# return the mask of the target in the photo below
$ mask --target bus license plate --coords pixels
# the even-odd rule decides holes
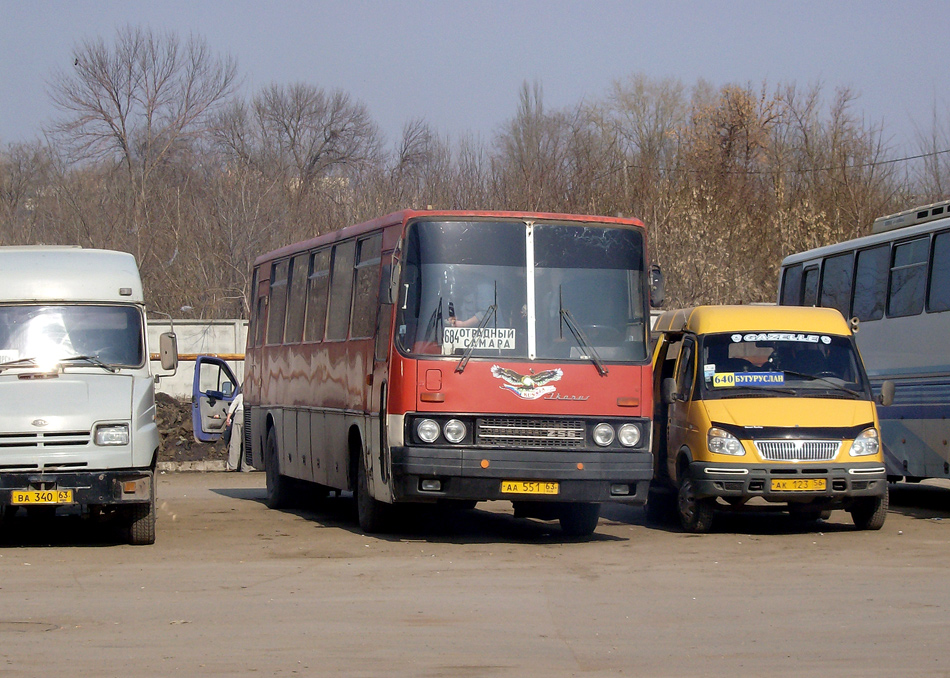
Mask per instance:
[[[826,479],[822,478],[814,478],[810,479],[771,479],[771,491],[787,491],[791,492],[800,491],[822,491],[826,490]]]
[[[15,505],[52,505],[69,504],[73,503],[73,490],[50,490],[28,491],[15,491],[12,492],[11,503]]]
[[[501,483],[501,493],[526,494],[555,495],[559,494],[559,485],[557,482],[535,481],[514,481],[506,480]]]

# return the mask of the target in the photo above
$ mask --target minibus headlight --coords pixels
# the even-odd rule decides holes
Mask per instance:
[[[420,419],[416,425],[416,431],[419,439],[426,443],[430,443],[434,442],[438,439],[440,428],[438,424],[433,419]]]
[[[112,424],[97,426],[95,430],[95,444],[99,446],[117,446],[128,445],[130,440],[129,435],[129,428],[128,424]]]
[[[633,447],[637,445],[641,438],[641,433],[640,429],[636,424],[624,424],[619,428],[618,438],[621,444],[626,447]]]
[[[467,431],[464,423],[457,419],[451,419],[443,425],[443,433],[446,439],[452,443],[459,443],[465,438]]]
[[[851,456],[866,456],[878,454],[880,447],[878,432],[875,428],[868,428],[861,432],[855,439],[851,447],[850,452]]]
[[[718,427],[713,427],[709,429],[707,436],[707,443],[709,451],[713,453],[737,456],[741,456],[745,454],[745,450],[740,441],[732,434]]]
[[[596,444],[603,447],[610,445],[614,441],[615,435],[613,427],[606,423],[600,423],[593,428],[593,439]]]

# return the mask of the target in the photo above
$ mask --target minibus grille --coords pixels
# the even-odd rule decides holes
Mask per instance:
[[[556,420],[521,417],[487,417],[477,419],[476,428],[476,444],[487,447],[502,447],[519,449],[574,449],[583,447],[586,439],[586,428],[583,420]]]
[[[753,442],[763,459],[770,461],[829,461],[835,458],[841,446],[841,441],[818,440],[814,441],[804,440],[762,440]]]
[[[0,448],[49,448],[72,447],[87,446],[90,442],[90,431],[68,431],[66,432],[31,433],[6,433],[0,434]]]

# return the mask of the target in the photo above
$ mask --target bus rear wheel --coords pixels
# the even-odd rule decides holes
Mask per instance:
[[[292,492],[291,479],[280,474],[279,451],[275,430],[270,427],[265,442],[265,460],[266,504],[269,508],[276,509],[284,508],[290,505]]]

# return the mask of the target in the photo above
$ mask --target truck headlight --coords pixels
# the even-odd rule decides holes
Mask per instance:
[[[718,427],[711,427],[708,432],[707,437],[707,445],[710,452],[718,454],[741,456],[745,454],[745,450],[740,441],[732,434]]]
[[[868,428],[861,432],[855,439],[851,447],[850,452],[850,456],[870,456],[878,453],[880,449],[880,445],[878,433],[875,428]]]
[[[97,446],[119,446],[128,445],[130,441],[129,428],[128,424],[109,424],[96,426],[94,439]]]

